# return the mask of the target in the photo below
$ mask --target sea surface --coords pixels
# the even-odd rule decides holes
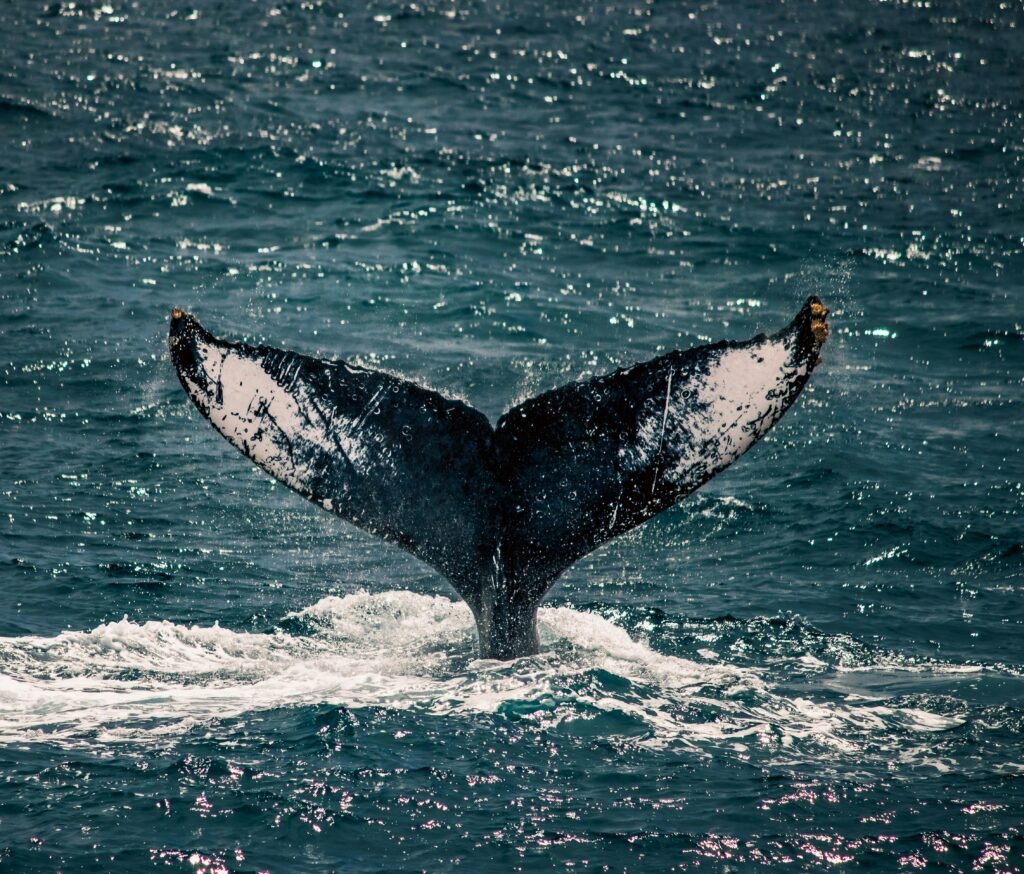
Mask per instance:
[[[640,0],[446,2],[7,0],[0,10],[0,871],[24,872],[742,871],[779,870],[1022,872],[1024,859],[1024,10],[1018,2],[745,0],[693,3]],[[725,473],[675,508],[578,562],[553,589],[540,616],[543,653],[506,664],[476,659],[472,617],[444,580],[424,565],[302,500],[239,456],[189,405],[166,355],[169,309],[183,306],[218,334],[386,369],[470,402],[492,418],[531,394],[679,348],[781,328],[811,293],[831,307],[832,335],[808,388],[777,428]]]

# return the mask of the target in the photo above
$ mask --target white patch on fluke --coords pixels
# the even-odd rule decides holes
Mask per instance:
[[[653,397],[642,410],[636,442],[623,453],[628,469],[639,470],[653,464],[660,454],[668,466],[659,474],[670,482],[681,485],[701,479],[725,467],[749,449],[785,412],[788,388],[807,372],[807,365],[795,366],[796,337],[794,333],[785,340],[767,339],[758,345],[723,349],[708,356],[704,366],[707,372],[688,379],[669,380],[666,394]]]
[[[226,439],[274,476],[298,491],[307,493],[316,473],[311,464],[325,456],[332,460],[343,455],[359,473],[366,473],[374,450],[383,441],[368,428],[365,415],[357,421],[337,414],[337,410],[320,408],[312,392],[297,379],[284,388],[263,367],[260,361],[214,345],[196,342],[196,353],[208,378],[207,390],[185,377],[188,392],[204,411],[212,424]],[[322,503],[328,510],[333,508],[329,499]]]

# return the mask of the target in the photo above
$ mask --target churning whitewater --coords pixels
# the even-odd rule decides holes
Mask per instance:
[[[443,597],[393,591],[331,596],[286,617],[273,633],[252,633],[155,621],[140,624],[124,619],[85,632],[67,631],[55,637],[0,638],[0,661],[6,669],[0,685],[0,743],[59,742],[67,747],[98,748],[118,742],[164,747],[186,733],[214,723],[229,724],[275,708],[318,704],[417,711],[439,716],[457,714],[517,714],[540,727],[564,726],[570,733],[591,724],[608,737],[660,748],[678,746],[709,756],[715,749],[740,756],[750,743],[772,747],[775,765],[792,764],[815,751],[845,760],[897,754],[907,762],[937,766],[928,734],[960,725],[962,717],[868,696],[831,706],[780,689],[778,676],[787,672],[842,687],[844,669],[804,655],[766,668],[725,664],[708,649],[692,658],[659,654],[604,617],[567,607],[541,608],[539,625],[546,652],[514,663],[474,660],[473,619],[465,605]],[[889,657],[848,669],[884,678],[909,670],[929,678],[984,680],[982,669],[945,664],[910,665]],[[887,737],[898,727],[902,740]]]

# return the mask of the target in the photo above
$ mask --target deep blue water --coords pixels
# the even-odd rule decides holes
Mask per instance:
[[[819,870],[1021,871],[1024,867],[1024,63],[1024,13],[1017,2],[540,2],[353,4],[318,2],[11,2],[0,9],[0,869],[14,871],[250,871]],[[465,399],[492,417],[529,394],[673,349],[780,328],[812,292],[831,306],[833,333],[808,389],[773,434],[697,495],[583,560],[557,584],[541,617],[544,653],[509,664],[475,661],[473,623],[444,581],[423,565],[309,505],[238,456],[189,406],[165,354],[168,310],[182,305],[219,333],[385,368]]]

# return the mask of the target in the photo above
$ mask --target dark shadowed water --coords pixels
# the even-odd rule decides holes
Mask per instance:
[[[0,869],[15,871],[627,871],[875,870],[1022,871],[1024,860],[1024,12],[1018,2],[501,2],[374,3],[9,0],[0,11]],[[543,654],[507,664],[477,661],[471,615],[431,570],[275,485],[216,435],[187,402],[165,354],[168,310],[182,305],[220,334],[383,367],[469,401],[494,419],[516,399],[679,347],[778,329],[812,292],[832,307],[833,334],[807,391],[771,436],[693,498],[578,563],[555,588],[541,616]]]

